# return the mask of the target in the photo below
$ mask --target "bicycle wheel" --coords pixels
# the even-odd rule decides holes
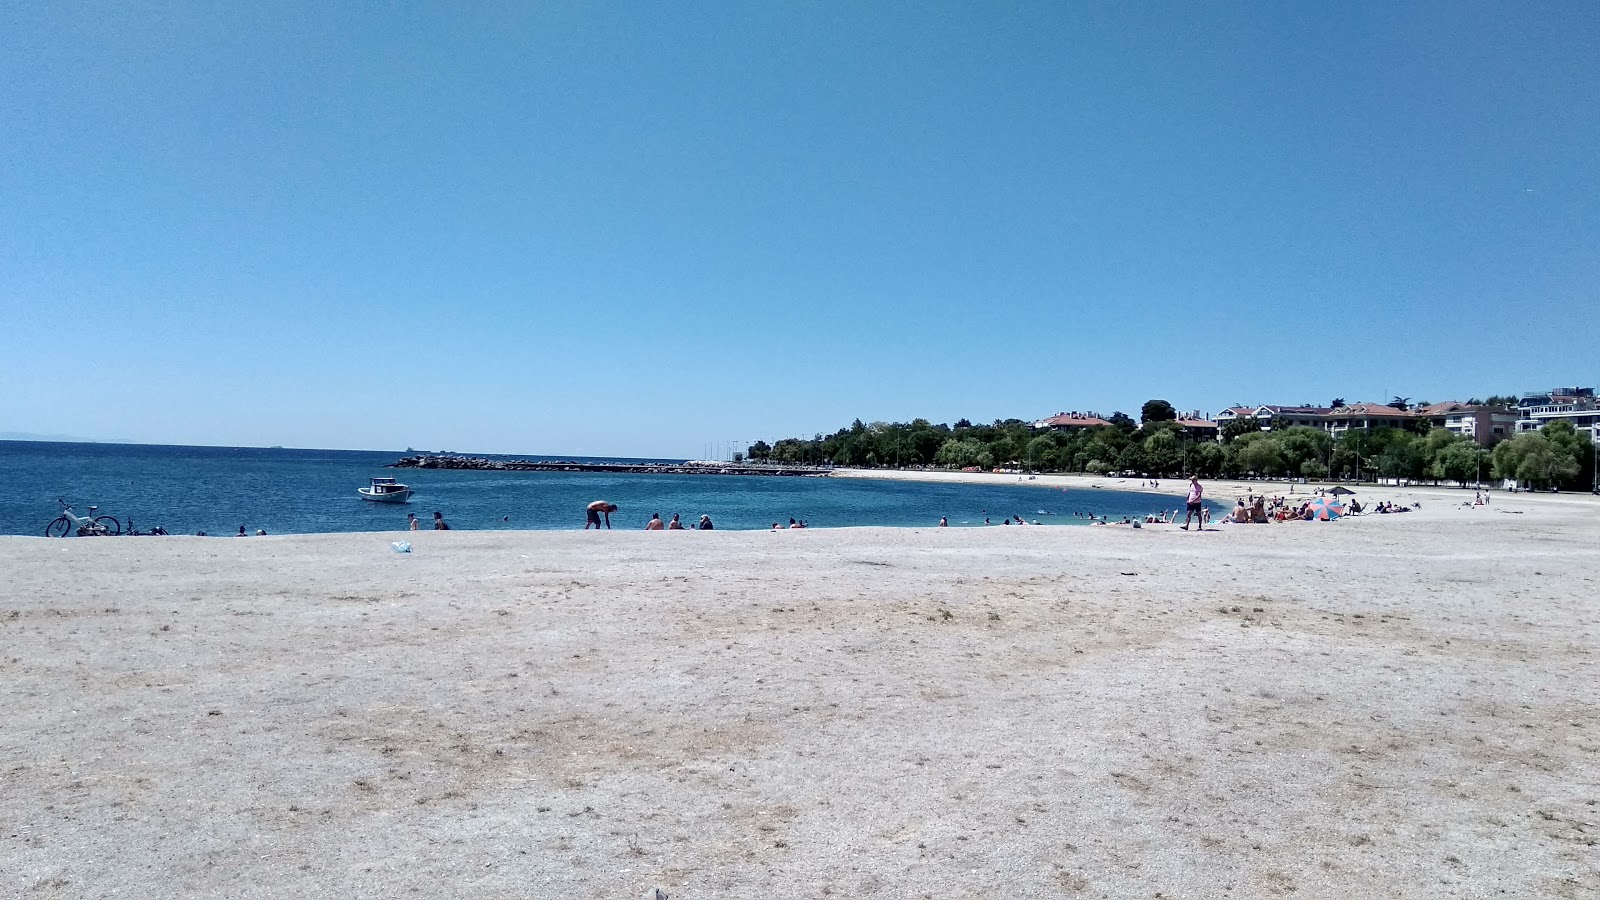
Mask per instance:
[[[72,526],[71,520],[64,516],[59,516],[48,524],[45,530],[46,537],[65,537],[70,533]]]
[[[104,529],[102,533],[106,535],[119,535],[121,530],[118,520],[111,516],[98,516],[93,519],[93,523],[97,529]]]

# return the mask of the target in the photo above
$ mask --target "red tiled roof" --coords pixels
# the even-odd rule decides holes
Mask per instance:
[[[1373,416],[1402,418],[1414,416],[1413,412],[1385,405],[1372,403],[1356,403],[1326,412],[1329,416],[1344,417],[1369,417]]]
[[[1081,415],[1061,414],[1041,420],[1040,424],[1050,427],[1084,427],[1107,426],[1112,425],[1109,421],[1096,417]]]
[[[1188,428],[1215,428],[1219,427],[1216,422],[1208,420],[1198,419],[1178,419],[1176,424]]]

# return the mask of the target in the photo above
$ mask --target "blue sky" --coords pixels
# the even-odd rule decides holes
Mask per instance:
[[[709,443],[827,432],[854,420],[1034,418],[1064,409],[1129,410],[1156,396],[1185,408],[1407,397],[1436,400],[1598,381],[1600,232],[1600,8],[1591,3],[1151,4],[718,3],[682,4],[87,3],[6,5],[0,24],[0,429],[158,442],[698,457]]]

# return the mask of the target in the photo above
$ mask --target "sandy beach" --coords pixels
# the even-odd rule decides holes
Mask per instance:
[[[1376,489],[1372,499],[1425,498],[1420,512],[1326,523],[1172,528],[813,529],[781,532],[441,532],[230,538],[0,539],[0,895],[27,898],[632,898],[659,887],[677,900],[701,898],[1295,898],[1600,897],[1600,706],[1596,702],[1600,505],[1591,496],[1495,495],[1491,507],[1461,507],[1462,491]],[[1211,483],[1209,496],[1230,503],[1234,489]]]

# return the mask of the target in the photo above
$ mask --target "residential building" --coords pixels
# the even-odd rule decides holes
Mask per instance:
[[[1594,387],[1570,387],[1553,389],[1543,393],[1524,394],[1518,406],[1516,428],[1519,433],[1536,430],[1553,421],[1568,421],[1581,433],[1585,433],[1591,442],[1600,443],[1600,408],[1597,404]]]
[[[1176,420],[1176,424],[1181,428],[1183,433],[1196,440],[1220,440],[1220,428],[1217,422],[1202,418],[1197,414],[1192,413],[1182,415]]]
[[[1061,412],[1054,416],[1039,420],[1033,423],[1032,427],[1037,430],[1047,429],[1061,433],[1072,434],[1086,429],[1112,425],[1112,423],[1094,412],[1084,413],[1075,412]]]
[[[1375,403],[1355,403],[1328,410],[1323,418],[1323,427],[1336,437],[1349,430],[1385,428],[1403,428],[1415,422],[1417,417],[1412,411]]]
[[[1454,434],[1472,439],[1481,446],[1491,446],[1515,433],[1518,414],[1506,409],[1451,401],[1427,405],[1414,411],[1416,416],[1428,419],[1434,428],[1443,428]]]
[[[1217,424],[1222,425],[1241,418],[1253,418],[1263,430],[1269,430],[1275,421],[1282,420],[1289,427],[1301,426],[1316,427],[1324,427],[1325,417],[1331,410],[1327,407],[1263,405],[1255,407],[1232,407],[1219,412],[1215,418]]]

